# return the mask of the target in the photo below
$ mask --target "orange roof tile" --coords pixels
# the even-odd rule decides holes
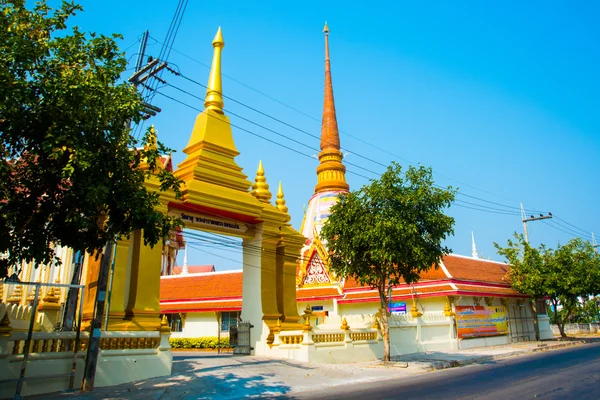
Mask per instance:
[[[215,270],[214,265],[200,265],[198,266],[188,266],[188,273],[198,273],[215,272]],[[181,266],[174,266],[173,269],[173,275],[177,275],[182,273],[183,267]]]
[[[443,263],[453,279],[460,279],[484,282],[497,283],[501,283],[506,284],[510,282],[507,278],[507,274],[509,265],[504,263],[491,261],[456,255],[447,255],[443,257]]]
[[[468,292],[484,294],[489,294],[491,295],[498,294],[514,296],[519,296],[528,297],[528,296],[520,293],[509,287],[496,287],[484,286],[468,285],[456,284],[458,291],[464,292]]]
[[[194,302],[170,303],[161,303],[160,307],[161,313],[194,311],[195,312],[222,311],[239,311],[242,307],[242,300],[235,300],[233,301],[216,301]]]
[[[436,269],[432,266],[429,270],[421,272],[420,277],[420,282],[427,281],[439,280],[448,279],[445,273],[441,267]],[[353,278],[351,277],[346,279],[344,285],[344,289],[356,288],[363,287],[367,286],[362,286]]]
[[[172,300],[188,299],[221,298],[242,297],[242,271],[224,271],[222,272],[213,272],[202,274],[179,275],[165,276],[161,277],[160,286],[160,298],[161,302]]]
[[[423,287],[415,287],[416,294],[433,293],[440,292],[453,291],[454,289],[451,285],[447,284],[440,285],[431,286]],[[344,300],[361,299],[373,298],[374,299],[379,300],[379,294],[377,290],[372,289],[364,292],[357,292],[347,293],[344,298]],[[405,296],[413,294],[413,289],[410,287],[404,287],[402,288],[394,288],[392,292],[392,297],[397,296]]]
[[[314,288],[306,287],[296,289],[297,301],[308,301],[316,298],[331,297],[342,297],[339,291],[336,287],[330,287],[320,288],[318,287]]]

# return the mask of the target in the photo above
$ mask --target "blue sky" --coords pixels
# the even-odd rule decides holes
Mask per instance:
[[[483,2],[380,2],[376,3],[320,2],[203,2],[189,1],[169,59],[185,75],[206,85],[212,54],[211,40],[220,25],[226,44],[223,54],[224,94],[303,130],[319,136],[323,97],[323,22],[329,22],[333,81],[341,143],[347,155],[349,185],[355,190],[382,172],[392,159],[406,166],[411,162],[433,167],[436,183],[460,188],[459,201],[448,211],[456,218],[455,235],[446,244],[457,254],[471,255],[471,230],[481,257],[499,260],[492,242],[504,243],[513,232],[523,232],[518,202],[533,213],[551,211],[556,218],[528,224],[532,244],[565,242],[576,234],[588,239],[594,230],[600,237],[600,219],[598,211],[600,138],[599,27],[593,18],[600,11],[596,2],[527,1]],[[302,156],[233,127],[234,139],[241,154],[236,160],[252,180],[259,162],[261,158],[272,190],[281,179],[294,226],[299,229],[303,208],[314,191],[316,159],[307,156],[317,153],[318,141],[226,99],[225,109],[300,141],[316,150],[308,149],[231,115],[231,123],[298,150]],[[104,1],[81,1],[86,11],[71,21],[85,31],[124,34],[121,46],[134,61],[142,31],[150,30],[148,53],[157,57],[176,7],[177,1]],[[197,112],[158,94],[152,102],[164,111],[150,121],[159,129],[159,139],[176,150],[175,163],[181,161]],[[228,255],[233,260],[218,260],[200,250],[190,252],[190,264],[215,263],[220,270],[238,266],[239,253]],[[171,84],[203,98],[203,87],[166,73],[162,76]],[[200,109],[202,102],[170,86],[159,91]]]

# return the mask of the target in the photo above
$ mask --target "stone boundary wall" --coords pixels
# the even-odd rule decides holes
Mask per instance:
[[[572,334],[570,335],[583,334],[597,334],[600,329],[600,323],[587,323],[583,324],[565,324],[564,330],[567,335]],[[552,331],[555,336],[559,336],[560,332],[558,327],[555,323],[551,327]]]

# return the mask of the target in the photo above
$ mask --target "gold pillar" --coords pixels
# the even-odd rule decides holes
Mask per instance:
[[[261,276],[260,280],[261,284],[261,302],[263,315],[263,319],[269,328],[274,327],[281,315],[278,305],[277,274],[277,246],[279,239],[277,228],[268,230],[266,222],[263,227],[261,250]]]
[[[282,228],[282,239],[278,247],[278,302],[281,305],[279,310],[282,314],[282,330],[293,330],[302,329],[301,318],[297,311],[296,290],[296,268],[298,261],[298,256],[305,240],[303,236],[300,235],[287,225]]]
[[[122,330],[139,330],[143,331],[152,330],[157,330],[160,326],[160,307],[159,303],[160,281],[160,276],[162,253],[162,243],[156,244],[153,248],[144,244],[142,231],[139,230],[134,232],[131,245],[131,263],[127,303],[125,310],[125,320],[122,326],[118,327]]]
[[[83,308],[82,325],[84,330],[88,329],[91,323],[94,313],[98,281],[98,276],[102,258],[102,254],[86,254],[87,261],[87,265],[85,279],[85,295]]]
[[[126,314],[126,308],[128,297],[128,276],[127,272],[131,265],[131,240],[124,237],[116,242],[116,256],[114,262],[114,269],[112,279],[112,283],[108,313],[108,325],[107,330],[121,330],[126,322],[124,318]]]

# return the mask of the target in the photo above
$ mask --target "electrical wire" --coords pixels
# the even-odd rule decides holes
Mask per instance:
[[[323,140],[320,137],[311,133],[296,127],[288,123],[246,104],[231,97],[222,94],[223,97],[236,103],[244,107],[304,134],[318,140]],[[315,149],[287,136],[281,134],[269,128],[267,128],[227,109],[228,114],[235,116],[269,131],[277,134],[311,149],[312,150],[316,150]],[[514,206],[510,206],[496,202],[483,199],[457,191],[457,194],[463,196],[467,197],[506,208],[510,210],[518,210],[519,208]],[[169,83],[168,85],[179,91],[204,102],[204,98]],[[352,154],[371,162],[386,168],[387,166],[380,162],[352,151]],[[203,88],[207,89],[207,86],[195,80],[184,75],[179,72],[179,76]],[[378,173],[345,160],[345,164],[350,165],[377,175]],[[443,189],[447,189],[440,185],[434,185],[437,187]],[[515,215],[519,214],[517,211]]]
[[[227,78],[263,96],[315,121],[320,122],[320,119],[310,115],[271,96],[226,74],[222,74]],[[414,165],[419,165],[419,164],[391,152],[359,137],[342,130],[340,132],[352,138],[377,150],[385,153],[395,158]],[[517,201],[513,199],[487,191],[438,172],[434,170],[434,174],[456,182],[460,184],[490,195],[508,200],[516,203]],[[197,63],[209,69],[212,67],[174,48],[173,51],[188,59]],[[233,99],[227,97],[231,100],[248,107],[253,108]],[[504,207],[509,207],[513,209],[518,209],[518,207],[502,205]],[[196,81],[189,79],[191,81],[204,87],[205,86]],[[151,38],[157,42],[161,43],[158,39]],[[267,115],[260,111],[256,111],[264,115]],[[535,212],[541,212],[538,210],[531,210]]]
[[[502,215],[520,215],[516,210],[512,212],[508,210],[498,209],[483,205],[476,205],[481,208],[476,208],[461,204],[461,203],[471,204],[475,205],[476,204],[460,200],[452,204],[455,206],[478,211]],[[231,123],[231,126],[276,145],[301,155],[308,158],[313,159],[311,156],[298,150],[263,136],[257,133],[244,128],[238,125]],[[194,110],[202,113],[203,110],[178,99],[168,95],[160,91],[156,92],[160,95]],[[348,168],[346,172],[363,178],[369,181],[373,179],[373,177],[368,177],[362,174],[356,172]],[[378,174],[374,171],[365,168],[352,163],[345,163],[364,170],[372,174],[376,177]],[[296,141],[278,132],[265,127],[268,130],[288,139]],[[443,189],[447,189],[435,183],[434,186]],[[486,201],[489,203],[501,205],[500,203]],[[467,195],[467,197],[478,199],[474,196]],[[193,96],[203,100],[203,99],[195,95]],[[259,123],[254,125],[262,127]],[[210,114],[206,115],[216,118]],[[170,84],[168,85],[174,87],[174,85]],[[228,114],[232,114],[230,110]]]
[[[313,157],[309,155],[298,150],[280,143],[274,140],[265,137],[242,127],[234,124],[229,124],[233,127],[269,142],[276,145],[291,151],[308,158],[313,159]],[[160,91],[155,92],[169,99],[178,103],[186,106],[199,112],[202,112],[203,110],[179,100]],[[353,171],[347,170],[347,172],[361,177],[365,179],[370,180],[371,178],[361,174]],[[206,114],[214,118],[216,118],[209,114]]]

